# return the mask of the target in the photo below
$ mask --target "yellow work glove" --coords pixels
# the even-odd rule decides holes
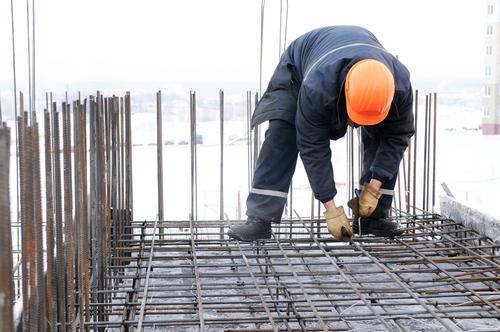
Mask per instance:
[[[342,206],[335,209],[331,209],[324,212],[324,215],[329,233],[336,239],[340,241],[349,241],[353,233],[352,230],[351,224],[350,224]]]
[[[379,200],[381,196],[380,192],[373,188],[367,183],[364,186],[359,198],[359,217],[367,217],[371,215],[377,206]]]

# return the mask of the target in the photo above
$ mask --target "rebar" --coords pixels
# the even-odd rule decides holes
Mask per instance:
[[[64,193],[64,231],[66,266],[66,290],[68,297],[68,324],[72,325],[75,314],[75,299],[74,294],[75,290],[74,283],[74,267],[73,263],[74,259],[73,222],[72,169],[71,151],[72,147],[70,134],[71,128],[71,122],[69,105],[64,101],[62,105],[63,125],[63,171]]]
[[[416,326],[436,330],[466,330],[475,323],[496,326],[500,318],[500,257],[497,243],[454,221],[426,211],[435,205],[436,157],[436,94],[429,98],[426,110],[425,135],[418,153],[425,152],[418,165],[424,174],[423,188],[417,188],[417,139],[413,140],[399,170],[404,186],[399,179],[392,220],[400,224],[406,232],[396,239],[355,236],[350,244],[337,242],[329,234],[321,214],[321,204],[311,196],[311,219],[287,218],[273,228],[271,239],[248,244],[229,239],[224,231],[230,223],[224,210],[224,92],[219,93],[220,133],[220,220],[197,220],[197,168],[196,93],[190,92],[191,181],[191,211],[188,220],[165,220],[161,215],[153,221],[138,221],[133,219],[132,180],[131,103],[130,94],[105,98],[101,94],[73,102],[72,122],[68,101],[62,103],[63,175],[60,168],[59,116],[56,103],[51,101],[52,118],[47,110],[44,115],[45,146],[46,245],[42,245],[41,194],[38,126],[34,114],[22,114],[17,120],[20,156],[21,222],[7,226],[22,230],[22,250],[4,248],[8,243],[0,243],[1,249],[22,255],[23,319],[22,328],[27,331],[103,330],[116,328],[122,331],[144,330],[162,326],[171,329],[200,330],[252,331],[413,330]],[[362,157],[359,132],[351,129],[347,136],[347,195],[352,195],[356,176],[360,171]],[[248,167],[251,171],[258,152],[258,131],[250,131],[250,120],[247,116]],[[2,305],[0,300],[0,322],[8,324]],[[3,157],[0,161],[0,184],[4,187],[2,180]],[[156,148],[163,145],[160,128]],[[2,195],[0,191],[0,215],[4,215]],[[0,123],[0,156],[2,152],[2,127]],[[0,267],[0,278],[7,274],[14,276]],[[46,272],[41,269],[44,265],[44,248],[46,252]],[[416,206],[416,197],[422,198],[422,206]],[[17,271],[11,260],[8,271]],[[415,113],[418,108],[418,92],[416,92]],[[421,214],[408,214],[412,208]],[[289,210],[293,210],[290,193]],[[24,107],[21,93],[20,107]],[[358,159],[354,154],[358,145]]]
[[[224,221],[224,212],[225,214],[224,207],[224,91],[220,89],[219,94],[219,108],[220,142],[220,166],[219,201],[219,219]],[[223,225],[220,229],[220,237],[223,238],[224,234],[224,229]]]
[[[162,127],[162,98],[161,91],[158,91],[156,95],[156,106],[157,116],[156,120],[157,126],[157,166],[158,200],[158,219],[163,222],[164,218],[164,208],[163,185],[163,150]],[[160,228],[159,233],[163,235],[163,228]]]
[[[191,164],[191,209],[190,220],[197,220],[198,216],[197,209],[198,211],[198,206],[197,173],[197,151],[196,116],[196,92],[191,90],[190,95],[190,142]]]
[[[13,256],[9,254],[12,250],[11,224],[10,215],[9,177],[10,173],[10,130],[5,124],[0,121],[0,251],[2,254],[0,258],[0,286],[0,325],[7,331],[14,331],[13,312],[13,307],[15,296],[13,277]]]
[[[51,123],[50,114],[47,108],[44,113],[45,159],[45,179],[46,215],[46,252],[47,270],[46,274],[47,286],[47,323],[50,331],[57,331],[56,323],[57,321],[57,288],[56,271],[54,261],[54,249],[55,245],[54,240],[55,233],[54,232],[53,197],[53,188],[52,184],[53,178],[52,172]]]
[[[498,255],[489,255],[484,262],[478,250],[488,247],[498,253],[498,245],[490,241],[483,247],[472,244],[480,235],[468,229],[468,237],[458,238],[447,234],[450,228],[454,233],[466,231],[464,227],[449,220],[423,215],[414,218],[396,217],[403,227],[411,227],[413,220],[418,227],[415,234],[408,232],[398,241],[385,240],[378,238],[355,238],[352,246],[342,245],[328,236],[325,225],[321,223],[322,238],[317,238],[313,232],[307,233],[308,220],[294,219],[290,224],[286,221],[275,227],[273,239],[250,245],[220,238],[219,229],[222,221],[164,221],[167,236],[161,241],[158,236],[145,238],[138,233],[120,245],[133,254],[152,250],[150,273],[146,273],[146,266],[133,264],[125,270],[134,269],[134,274],[126,273],[121,276],[122,286],[115,290],[115,301],[106,324],[86,323],[90,327],[115,327],[120,325],[123,307],[146,303],[142,327],[163,326],[191,328],[200,327],[201,316],[206,330],[244,327],[258,329],[317,330],[322,328],[321,319],[327,330],[346,329],[345,322],[355,329],[366,321],[389,330],[411,329],[412,324],[431,324],[437,329],[453,325],[463,330],[463,323],[469,320],[498,320],[500,316],[487,302],[494,303],[500,299],[491,283],[498,279]],[[146,235],[153,231],[155,222],[134,222],[130,225]],[[147,301],[139,296],[133,302],[125,301],[129,292],[142,293],[148,287]],[[457,280],[442,277],[448,273],[470,288],[456,287]],[[460,245],[473,251],[453,257],[447,257],[452,252],[464,252]],[[138,326],[139,320],[130,318],[125,323],[130,328]],[[433,233],[441,234],[439,241],[425,241]],[[141,287],[132,287],[131,278],[143,280]],[[291,237],[281,237],[282,232],[287,234],[291,226],[293,232]],[[196,228],[204,229],[203,234],[195,238]],[[418,252],[431,260],[418,260]],[[188,234],[181,232],[179,228],[193,229]],[[361,299],[367,300],[363,307],[358,305]],[[479,301],[475,294],[479,295],[485,302]],[[91,303],[95,308],[103,304]],[[332,302],[337,310],[332,312]],[[146,275],[150,281],[145,283]]]
[[[46,301],[47,297],[45,281],[43,242],[42,210],[41,193],[40,149],[38,123],[36,120],[36,116],[34,113],[32,116],[33,121],[31,130],[32,158],[32,168],[31,172],[33,177],[33,202],[34,206],[33,215],[33,225],[35,246],[35,258],[36,278],[35,276],[36,288],[35,299],[36,303],[35,307],[37,310],[36,314],[38,322],[38,331],[43,332],[47,331],[47,318],[46,314],[47,308]]]

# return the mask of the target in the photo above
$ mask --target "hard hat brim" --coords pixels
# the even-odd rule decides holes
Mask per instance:
[[[368,115],[363,115],[358,112],[354,112],[352,108],[349,103],[350,102],[346,102],[347,113],[350,119],[355,123],[361,125],[367,126],[371,125],[375,125],[383,121],[387,116],[389,112],[390,108],[391,107],[388,107],[381,112],[374,112],[373,115],[367,116]]]

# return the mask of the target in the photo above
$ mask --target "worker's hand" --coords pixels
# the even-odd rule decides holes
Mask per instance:
[[[379,198],[381,197],[381,193],[375,188],[370,184],[366,183],[363,188],[363,189],[359,198],[359,217],[367,217],[371,215],[375,209],[378,203]]]
[[[328,230],[331,235],[336,239],[340,241],[349,241],[353,234],[351,225],[350,224],[342,206],[332,209],[327,210],[324,214],[326,221]]]

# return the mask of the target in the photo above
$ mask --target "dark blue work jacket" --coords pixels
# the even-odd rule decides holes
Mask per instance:
[[[414,133],[414,122],[412,109],[413,97],[409,73],[406,67],[383,47],[374,35],[364,28],[353,26],[331,26],[310,31],[292,42],[283,54],[264,94],[256,107],[252,120],[252,127],[268,120],[280,119],[296,126],[297,146],[312,188],[316,197],[323,202],[333,198],[336,193],[331,162],[330,139],[335,140],[344,136],[347,128],[347,113],[345,104],[344,83],[348,71],[353,64],[364,59],[373,59],[384,62],[393,74],[395,79],[395,94],[389,114],[383,122],[373,126],[366,126],[362,128],[368,139],[376,140],[379,144],[370,169],[374,177],[384,182],[393,178],[397,172],[401,160],[410,138]]]

